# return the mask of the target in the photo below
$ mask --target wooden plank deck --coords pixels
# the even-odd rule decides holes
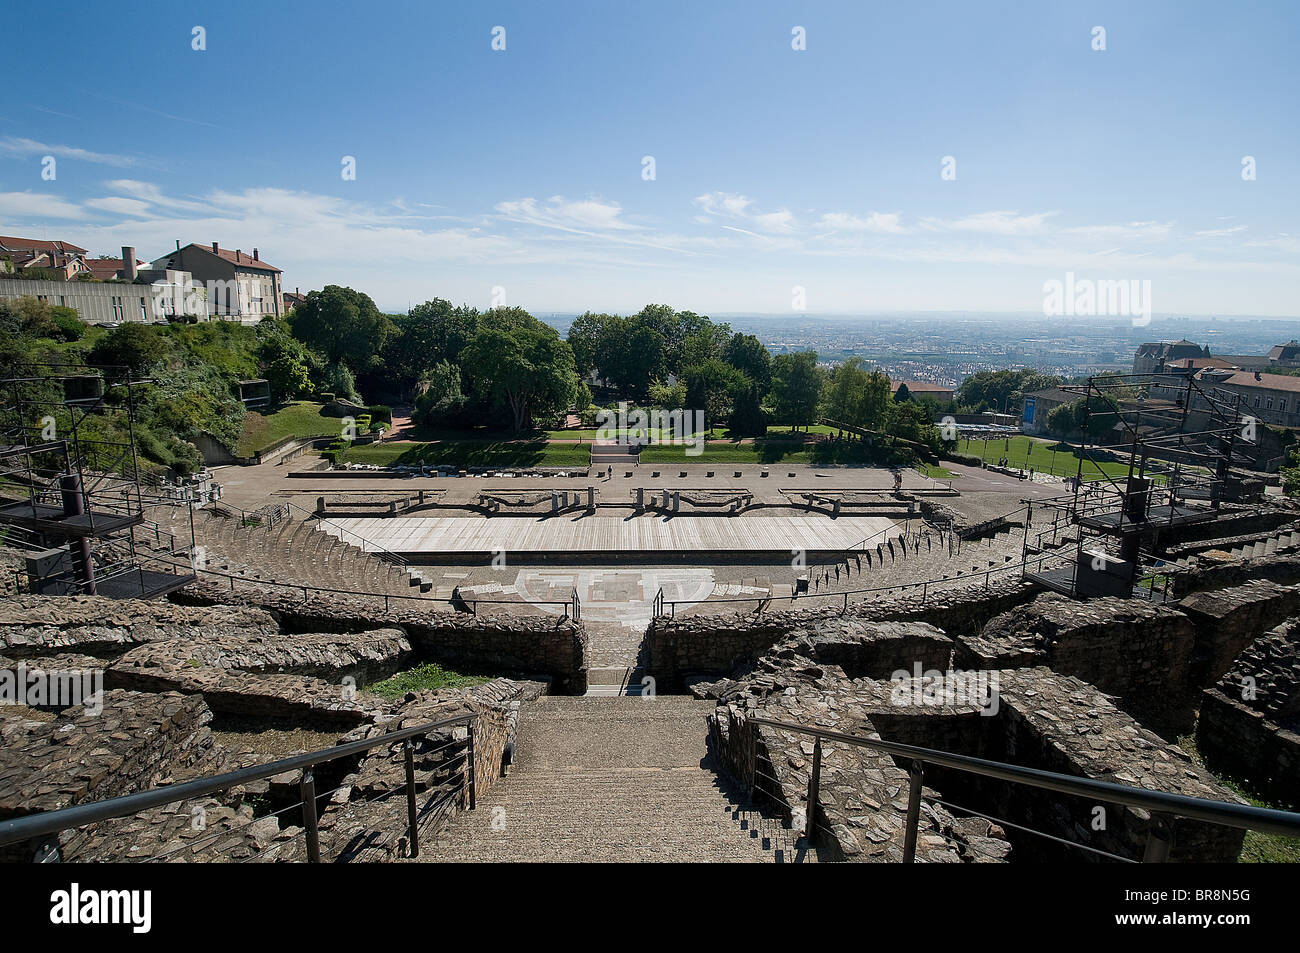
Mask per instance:
[[[687,553],[691,552],[790,553],[794,548],[814,552],[843,550],[873,536],[872,547],[888,533],[899,532],[894,521],[881,517],[759,516],[733,518],[647,515],[633,518],[592,516],[468,518],[464,517],[328,518],[318,528],[355,544],[362,538],[374,547],[396,553],[459,553],[481,555],[500,550],[518,553]]]

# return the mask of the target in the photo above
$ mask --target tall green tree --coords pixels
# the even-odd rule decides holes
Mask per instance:
[[[392,324],[377,308],[368,295],[346,287],[330,285],[321,290],[310,292],[302,303],[294,309],[288,317],[289,326],[294,336],[324,357],[327,364],[345,363],[355,373],[377,366],[386,337],[392,331]]]
[[[771,354],[756,336],[735,333],[727,346],[725,358],[729,364],[746,374],[755,385],[761,398],[766,396],[771,386]]]
[[[704,410],[705,428],[710,429],[732,414],[736,394],[750,383],[744,374],[720,359],[711,358],[686,369],[686,396],[687,410]]]
[[[845,423],[869,429],[879,429],[884,423],[888,405],[891,401],[890,382],[887,376],[878,371],[868,371],[861,358],[851,357],[843,362],[832,371],[826,390],[826,417]]]
[[[770,403],[776,421],[796,428],[802,424],[805,428],[816,420],[822,392],[823,375],[817,364],[817,354],[813,350],[776,355],[772,362],[772,383]]]
[[[495,309],[484,314],[478,331],[462,353],[464,368],[480,391],[508,410],[510,427],[517,433],[531,428],[536,417],[558,413],[568,407],[577,391],[578,381],[571,348],[554,330],[520,309]]]

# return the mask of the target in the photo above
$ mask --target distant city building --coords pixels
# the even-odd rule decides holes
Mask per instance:
[[[896,395],[901,385],[905,385],[909,394],[915,397],[929,397],[941,402],[951,401],[955,394],[955,386],[923,381],[891,381],[891,394]]]
[[[1043,435],[1047,433],[1047,418],[1051,411],[1057,407],[1082,399],[1080,394],[1054,387],[1023,394],[1021,428],[1026,434]]]
[[[176,250],[154,261],[154,270],[173,270],[191,273],[196,283],[207,289],[207,311],[208,317],[254,323],[268,316],[282,316],[284,312],[280,269],[261,260],[258,249],[254,248],[251,255],[239,250],[222,249],[216,241],[209,245],[191,244],[181,247],[178,241]]]
[[[1216,389],[1242,397],[1242,412],[1264,423],[1278,427],[1293,428],[1300,427],[1300,377],[1231,368],[1212,367],[1196,371],[1194,375],[1202,390]],[[1187,387],[1172,384],[1167,386],[1152,387],[1150,393],[1153,398],[1168,400],[1180,400],[1186,397]],[[1193,388],[1191,403],[1192,411],[1209,411],[1208,402]]]
[[[1157,373],[1162,371],[1166,365],[1173,361],[1188,358],[1207,358],[1211,356],[1208,348],[1186,340],[1182,340],[1175,342],[1165,342],[1143,343],[1136,351],[1133,364],[1133,374]]]
[[[1141,345],[1135,354],[1133,368],[1134,374],[1160,373],[1175,369],[1199,369],[1207,367],[1234,368],[1246,371],[1300,368],[1300,342],[1294,340],[1274,346],[1265,355],[1241,355],[1225,354],[1211,355],[1208,347],[1183,340],[1177,342],[1146,343]]]

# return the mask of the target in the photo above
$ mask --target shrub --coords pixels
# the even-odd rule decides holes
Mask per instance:
[[[392,408],[385,405],[373,405],[368,408],[370,416],[374,421],[388,423],[392,423]]]

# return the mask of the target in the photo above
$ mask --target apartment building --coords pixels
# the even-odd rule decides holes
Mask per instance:
[[[141,269],[133,247],[123,247],[121,259],[92,259],[106,278],[90,281],[90,272],[84,277],[72,280],[25,279],[19,271],[16,276],[0,279],[0,299],[28,297],[75,309],[82,321],[92,324],[165,321],[187,312],[186,301],[191,301],[190,313],[202,306],[190,275],[172,270]]]
[[[152,265],[153,270],[186,272],[193,276],[194,281],[206,290],[208,317],[253,324],[268,316],[280,317],[284,314],[281,269],[261,260],[259,250],[255,247],[251,253],[223,248],[216,242],[206,245],[192,243],[182,247],[178,241],[174,251],[155,260]]]

